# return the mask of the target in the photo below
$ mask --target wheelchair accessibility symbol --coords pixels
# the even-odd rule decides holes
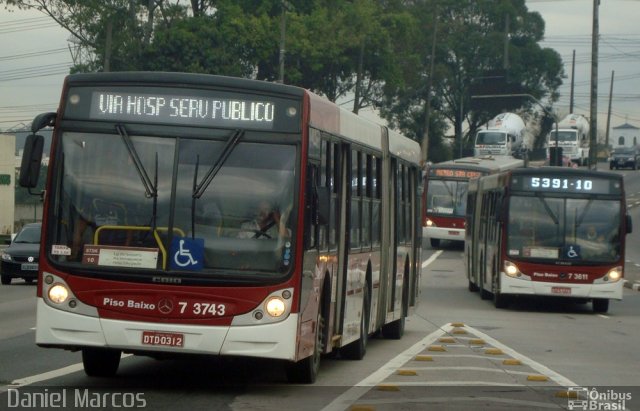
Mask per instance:
[[[566,258],[571,259],[575,259],[580,258],[580,246],[576,245],[568,245],[568,246],[565,250],[565,254]]]
[[[170,254],[171,255],[170,268],[177,270],[200,270],[203,268],[204,252],[204,239],[198,238],[194,239],[178,237],[172,240]]]

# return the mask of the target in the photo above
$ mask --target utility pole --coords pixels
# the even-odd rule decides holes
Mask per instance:
[[[609,143],[609,138],[610,122],[612,107],[612,95],[613,91],[614,77],[615,71],[612,71],[610,87],[609,98],[609,103],[608,108],[607,119],[606,132],[605,145],[608,151]]]
[[[279,83],[284,84],[284,71],[285,49],[286,25],[286,8],[285,1],[282,1],[282,12],[281,16],[280,37],[279,62]]]
[[[569,114],[573,114],[574,100],[574,94],[575,72],[575,48],[573,51],[572,64],[571,77],[570,98],[570,103]]]
[[[422,138],[422,144],[421,149],[422,155],[421,162],[423,167],[426,165],[428,157],[429,134],[430,114],[431,92],[433,81],[433,77],[436,45],[437,27],[437,5],[433,10],[433,30],[430,63],[428,85],[426,92],[425,117],[424,130]],[[459,139],[463,139],[461,135]]]
[[[597,88],[598,76],[598,41],[599,33],[598,10],[600,0],[593,0],[593,18],[592,41],[591,83],[590,110],[590,139],[589,162],[589,169],[596,169],[597,153],[597,114],[597,104],[598,92]]]

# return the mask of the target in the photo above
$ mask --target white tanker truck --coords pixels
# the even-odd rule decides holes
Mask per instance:
[[[583,166],[588,163],[590,142],[589,135],[589,123],[585,117],[579,114],[569,114],[557,124],[557,138],[558,146],[562,148],[562,152],[563,156],[568,157],[571,161]],[[556,147],[556,130],[555,126],[549,134],[548,147]]]
[[[486,129],[479,130],[476,135],[474,146],[474,156],[493,155],[510,155],[521,156],[526,150],[530,148],[530,141],[525,137],[526,127],[524,122],[521,117],[513,113],[501,113],[488,122]]]

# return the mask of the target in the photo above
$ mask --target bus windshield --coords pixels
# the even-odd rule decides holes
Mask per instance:
[[[82,264],[105,270],[124,268],[147,269],[151,272],[171,269],[171,246],[175,237],[194,240],[203,243],[202,254],[204,261],[193,270],[211,274],[239,270],[278,275],[288,270],[291,256],[294,226],[294,171],[296,160],[296,145],[256,143],[265,132],[248,132],[233,145],[228,144],[229,130],[214,139],[169,138],[135,135],[127,136],[134,147],[128,148],[123,136],[116,134],[65,132],[61,134],[60,161],[56,164],[55,217],[51,223],[48,249],[52,249],[53,258],[60,263]],[[87,246],[109,247],[124,256],[99,262],[87,257]],[[153,252],[138,255],[130,250],[157,250],[157,264],[148,261]],[[228,157],[221,161],[221,155],[227,146]],[[220,167],[215,174],[211,172],[215,165]],[[135,156],[140,160],[136,166]],[[203,182],[209,176],[210,182]]]
[[[506,141],[506,133],[502,132],[481,132],[477,134],[476,144],[504,144]]]
[[[450,216],[464,217],[466,210],[466,204],[468,181],[429,180],[427,192],[427,213],[440,214]]]
[[[531,259],[549,259],[567,261],[578,261],[582,263],[610,263],[619,260],[621,249],[621,241],[619,233],[620,217],[619,201],[609,200],[547,197],[540,195],[534,196],[515,196],[510,197],[508,224],[508,237],[507,254],[511,257]]]

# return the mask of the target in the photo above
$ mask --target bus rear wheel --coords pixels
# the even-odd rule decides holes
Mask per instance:
[[[430,238],[430,243],[432,248],[438,248],[440,245],[440,239],[432,238]]]
[[[82,348],[82,359],[85,373],[91,377],[111,377],[115,375],[119,366],[121,354],[120,350],[101,348]]]
[[[599,313],[605,313],[608,311],[609,307],[609,300],[607,299],[594,299],[592,303],[593,309],[594,312]]]

